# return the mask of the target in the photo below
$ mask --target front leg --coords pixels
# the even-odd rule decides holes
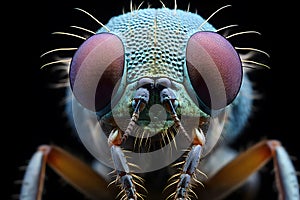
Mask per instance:
[[[120,184],[122,190],[127,198],[127,199],[131,200],[135,200],[137,199],[137,195],[135,187],[133,183],[132,177],[129,173],[129,166],[128,166],[126,158],[120,146],[122,143],[122,136],[121,131],[117,130],[113,130],[109,136],[108,141],[109,144],[111,149],[111,154],[115,170],[116,170],[117,177],[116,181]]]
[[[171,182],[165,189],[177,183],[176,191],[167,197],[167,199],[173,197],[173,199],[180,200],[190,199],[191,194],[197,197],[195,193],[192,189],[194,186],[193,182],[197,183],[202,184],[201,182],[197,180],[196,175],[197,169],[202,152],[203,146],[205,143],[205,137],[201,129],[195,128],[193,131],[193,139],[192,146],[188,153],[183,165],[183,166],[179,175],[179,179],[176,180]],[[178,163],[174,165],[181,164],[182,163]],[[177,176],[172,176],[175,177]]]
[[[123,132],[117,129],[112,130],[110,134],[108,139],[108,143],[111,149],[111,154],[113,162],[117,175],[117,180],[120,184],[122,191],[126,194],[121,198],[125,197],[129,200],[135,200],[142,195],[136,192],[135,184],[141,187],[145,190],[143,186],[134,182],[133,178],[130,174],[128,163],[123,151],[120,146],[127,140],[128,136],[132,131],[139,117],[139,114],[144,108],[149,99],[149,93],[147,89],[143,88],[139,88],[136,92],[134,99],[134,101],[137,103],[133,104],[134,110],[132,117],[124,134]]]

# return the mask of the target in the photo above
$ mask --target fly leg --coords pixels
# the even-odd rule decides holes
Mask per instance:
[[[125,192],[125,196],[130,200],[135,200],[137,199],[137,195],[132,176],[131,177],[130,173],[126,158],[119,144],[116,144],[116,141],[120,139],[117,138],[121,138],[121,132],[117,130],[114,130],[110,135],[109,140],[110,140],[114,137],[115,137],[114,144],[111,144],[111,152],[112,158],[117,175],[117,180],[120,185],[123,192]]]
[[[286,151],[279,141],[275,140],[265,140],[258,143],[239,155],[223,167],[205,182],[204,181],[205,188],[201,190],[200,188],[194,191],[200,196],[204,198],[215,199],[220,199],[224,198],[244,184],[250,176],[256,172],[268,163],[272,158],[274,163],[277,191],[278,189],[278,199],[283,200],[297,200],[300,198],[299,185],[295,169]]]
[[[120,185],[122,190],[126,194],[122,198],[126,197],[126,199],[131,200],[135,200],[141,195],[137,193],[135,186],[136,183],[133,181],[133,177],[130,174],[129,166],[128,165],[127,160],[122,149],[121,150],[121,145],[124,143],[135,126],[137,121],[139,117],[139,113],[143,110],[149,99],[149,91],[144,88],[139,88],[136,92],[134,99],[133,108],[134,106],[134,111],[131,119],[124,133],[117,129],[113,130],[110,134],[108,140],[109,146],[110,144],[112,158],[117,175],[117,180]]]
[[[195,174],[198,166],[204,143],[205,145],[205,137],[201,129],[194,128],[193,133],[193,140],[191,141],[190,137],[182,125],[176,113],[175,109],[177,105],[176,98],[172,90],[168,88],[164,88],[160,93],[161,97],[161,103],[165,106],[166,110],[170,113],[172,117],[176,127],[179,129],[179,133],[184,134],[188,140],[192,142],[192,146],[184,162],[183,168],[182,168],[179,179],[168,185],[165,189],[177,183],[176,191],[167,197],[167,199],[173,196],[177,200],[189,199],[189,193],[196,194],[192,190],[192,180],[196,181],[196,182],[200,183],[196,178]]]
[[[52,145],[43,145],[38,148],[37,152],[33,155],[27,167],[24,177],[21,189],[20,198],[22,200],[41,200],[43,191],[44,181],[46,170],[46,165],[48,165],[65,180],[71,185],[78,190],[91,199],[112,199],[115,192],[116,188],[107,188],[107,183],[104,178],[97,173],[88,165],[79,159],[75,157],[66,151],[56,146]]]
[[[199,181],[198,181],[196,177],[196,173],[199,162],[201,155],[204,143],[205,143],[205,138],[203,133],[201,129],[195,128],[193,132],[194,137],[190,151],[189,151],[185,160],[178,180],[170,184],[170,185],[178,183],[177,184],[176,191],[169,196],[168,198],[174,195],[174,199],[178,200],[182,200],[189,199],[191,192],[194,196],[198,197],[197,196],[192,189],[193,185],[193,182],[196,182],[202,185],[203,184]]]

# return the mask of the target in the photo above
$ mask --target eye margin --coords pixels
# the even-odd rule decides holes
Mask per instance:
[[[125,48],[121,39],[118,35],[108,32],[101,32],[91,36],[84,41],[78,48],[72,57],[71,62],[69,68],[69,77],[70,87],[73,94],[76,100],[85,108],[89,110],[94,111],[98,114],[98,113],[102,113],[102,115],[108,112],[111,108],[112,100],[119,91],[120,87],[115,90],[113,88],[119,87],[120,83],[123,79],[123,77],[125,66]],[[122,56],[116,57],[118,56],[112,56],[118,58],[112,60],[111,64],[103,70],[103,75],[106,75],[100,77],[95,85],[96,89],[96,93],[94,95],[94,100],[89,100],[94,102],[94,106],[89,105],[85,104],[84,100],[80,99],[80,94],[75,95],[75,87],[74,89],[75,80],[77,77],[79,69],[80,71],[80,66],[76,70],[72,70],[73,67],[79,59],[79,65],[86,59],[84,55],[82,59],[81,53],[83,52],[87,55],[97,47],[99,46],[97,42],[102,42],[110,39],[111,38],[120,45],[117,47],[109,44],[109,48],[103,48],[102,51],[104,54],[111,48],[111,52],[117,48],[121,47],[121,53],[117,49],[117,52]],[[104,74],[107,72],[115,77],[117,77],[120,79],[115,79],[114,82],[115,83],[111,90],[110,95],[103,95],[98,91],[101,90],[101,85],[100,83],[103,77],[108,78],[112,77]],[[106,102],[105,105],[98,105],[102,102],[98,100],[100,96],[106,98]],[[93,49],[93,43],[97,43],[95,44]],[[87,45],[87,49],[81,49],[86,47]],[[103,41],[101,37],[104,37]],[[96,39],[96,41],[91,41]],[[77,55],[79,58],[77,60]],[[120,64],[113,64],[118,63]]]
[[[211,115],[213,113],[218,113],[233,102],[236,98],[239,93],[241,86],[242,88],[243,72],[242,62],[238,53],[234,47],[224,36],[217,33],[213,31],[197,31],[191,35],[187,42],[186,49],[186,63],[185,61],[186,66],[184,72],[185,82],[184,80],[185,87],[187,91],[193,98],[192,98],[194,102],[198,103],[198,105],[197,105],[201,110],[207,114]],[[237,75],[234,76],[237,78],[237,84],[236,82],[234,86],[231,87],[235,87],[235,93],[234,91],[232,96],[232,93],[229,99],[228,96],[227,92],[226,95],[226,105],[222,107],[215,109],[217,108],[212,108],[205,103],[199,96],[196,90],[195,91],[195,87],[197,88],[193,82],[192,80],[194,75],[200,75],[195,79],[201,79],[201,81],[199,82],[204,82],[203,78],[200,74],[198,69],[189,63],[188,56],[189,43],[195,36],[196,35],[198,36],[199,34],[203,35],[204,34],[210,34],[218,37],[223,43],[224,41],[223,45],[226,44],[229,48],[236,62]],[[193,70],[197,72],[196,74],[193,74]],[[207,88],[206,84],[203,85]],[[230,60],[229,58],[228,60],[224,60],[226,61]],[[226,83],[223,84],[226,85]],[[231,88],[230,85],[229,88]]]

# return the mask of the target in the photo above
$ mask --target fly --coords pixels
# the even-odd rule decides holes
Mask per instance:
[[[242,130],[252,112],[253,96],[252,82],[248,79],[248,71],[259,68],[269,68],[269,66],[253,59],[251,55],[258,54],[269,57],[267,53],[259,49],[246,47],[236,47],[229,41],[234,37],[247,34],[260,34],[256,31],[244,31],[231,34],[220,34],[226,30],[232,29],[237,25],[230,25],[217,29],[208,21],[231,5],[227,5],[218,9],[206,19],[195,13],[178,9],[176,1],[173,9],[169,9],[162,2],[162,8],[143,8],[143,3],[136,6],[130,5],[131,11],[111,18],[106,25],[81,8],[75,8],[96,22],[101,27],[95,32],[82,27],[71,26],[91,34],[87,37],[67,32],[55,32],[53,33],[77,38],[83,41],[79,47],[59,48],[45,52],[42,57],[55,52],[74,51],[72,58],[62,59],[44,64],[42,68],[62,64],[67,76],[66,89],[69,99],[65,107],[72,126],[87,149],[98,161],[99,170],[95,170],[64,150],[54,145],[42,145],[33,156],[25,174],[20,199],[41,199],[42,195],[41,191],[46,163],[50,166],[73,186],[91,199],[112,199],[116,198],[133,200],[150,198],[169,199],[217,199],[224,198],[244,185],[253,184],[251,177],[273,158],[279,199],[299,200],[299,187],[295,170],[284,147],[276,140],[264,140],[238,155],[229,148],[221,137],[233,141]],[[168,178],[165,182],[165,187],[159,191],[148,192],[147,186],[148,175],[163,169]],[[240,52],[251,52],[244,55]],[[164,185],[157,181],[158,186]]]

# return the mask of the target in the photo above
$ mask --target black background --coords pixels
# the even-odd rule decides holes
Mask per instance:
[[[2,149],[5,183],[7,188],[4,192],[5,199],[12,199],[12,195],[19,193],[19,185],[14,181],[22,179],[23,173],[19,168],[25,165],[32,154],[40,144],[46,144],[55,143],[72,151],[88,156],[87,152],[71,134],[66,122],[60,102],[64,95],[63,90],[53,90],[49,88],[49,83],[55,80],[54,74],[47,68],[41,70],[40,66],[49,60],[39,56],[46,51],[64,46],[78,46],[80,41],[64,36],[50,34],[56,31],[70,31],[69,25],[76,25],[96,30],[98,25],[85,15],[73,9],[78,7],[88,11],[103,23],[107,22],[110,17],[121,14],[123,8],[129,12],[129,1],[110,0],[106,2],[89,0],[83,1],[48,0],[35,4],[15,4],[10,10],[11,12],[3,18],[8,27],[1,32],[5,34],[2,40],[9,46],[3,48],[5,62],[2,67],[6,70],[3,74],[4,85],[3,104],[3,110],[8,110],[8,114],[3,115],[5,119],[2,135],[6,136],[2,143]],[[287,3],[278,5],[273,1],[245,0],[211,1],[204,0],[197,2],[191,2],[191,11],[198,10],[198,14],[205,18],[223,5],[232,4],[232,8],[226,8],[209,21],[218,28],[231,24],[240,24],[240,30],[254,30],[259,32],[263,35],[250,35],[238,37],[232,42],[241,41],[238,46],[246,45],[264,50],[270,54],[272,58],[264,60],[272,69],[257,70],[252,78],[256,83],[256,89],[264,96],[256,104],[258,108],[243,136],[235,143],[235,147],[243,149],[264,138],[280,140],[291,156],[300,158],[298,136],[298,104],[296,96],[298,92],[297,63],[297,54],[293,55],[292,47],[297,46],[294,34],[289,23],[293,18]],[[81,195],[58,179],[53,172],[49,171],[49,176],[46,181],[46,187],[45,199],[61,198],[84,199]],[[263,170],[265,179],[262,185],[263,189],[261,196],[271,199],[277,199],[274,190],[274,173],[270,162]],[[178,1],[178,9],[187,9],[188,1]],[[292,160],[299,172],[300,166],[300,160]],[[164,2],[167,7],[174,7],[173,1]],[[159,1],[150,1],[154,7],[160,6]],[[133,3],[140,4],[140,0]],[[146,1],[142,7],[146,7]]]

